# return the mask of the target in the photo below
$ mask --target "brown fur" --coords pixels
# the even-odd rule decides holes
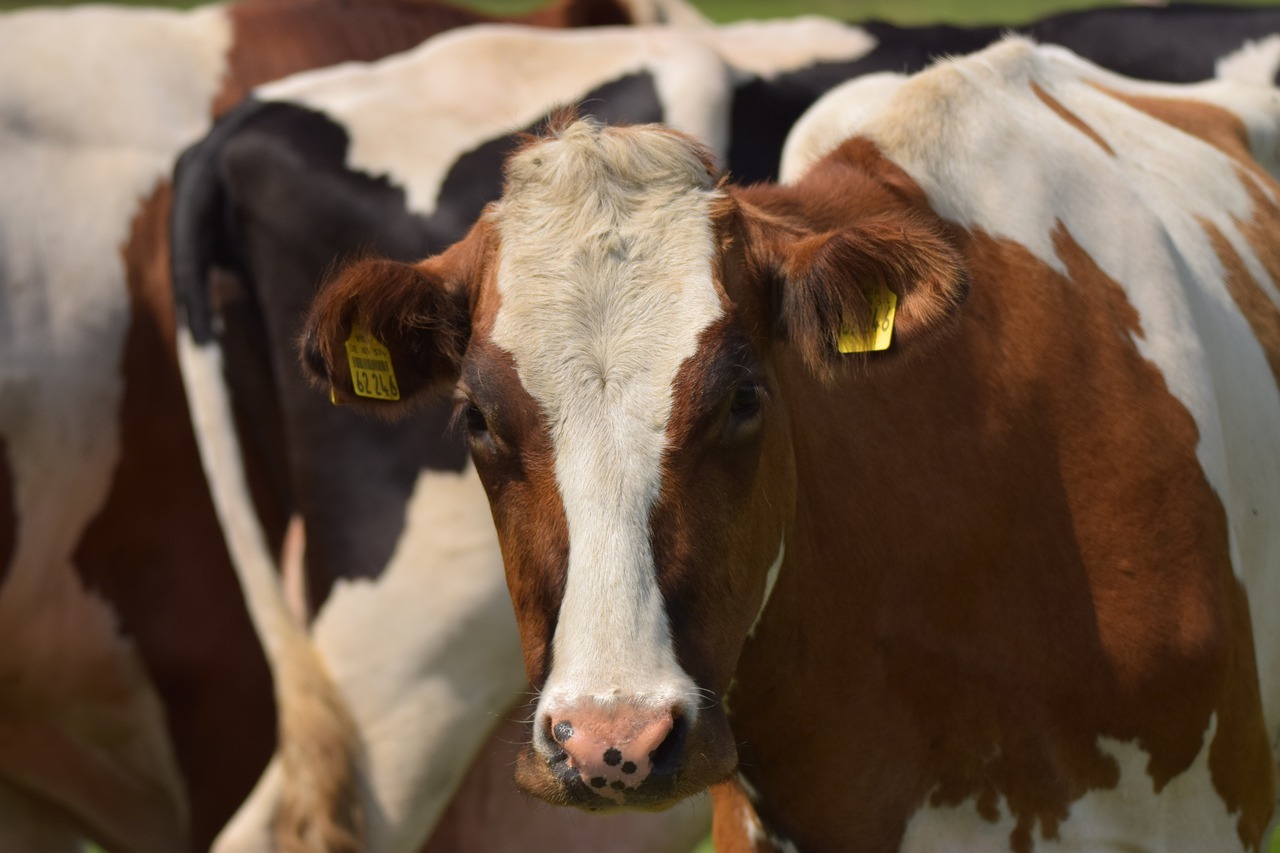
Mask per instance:
[[[1228,795],[1228,806],[1244,810],[1239,833],[1256,843],[1270,809],[1270,784],[1243,592],[1231,573],[1223,511],[1198,466],[1194,423],[1132,343],[1138,320],[1119,287],[1102,274],[1064,232],[1057,246],[1072,275],[1066,283],[1020,248],[975,233],[967,253],[975,284],[956,337],[912,367],[909,384],[879,372],[834,394],[813,385],[796,357],[785,356],[782,367],[798,423],[797,465],[806,472],[787,562],[759,636],[744,651],[733,703],[735,734],[752,745],[743,768],[762,793],[762,815],[801,847],[896,850],[907,818],[919,804],[954,805],[973,798],[993,821],[999,796],[1018,822],[1009,846],[1026,853],[1040,835],[1051,839],[1077,797],[1116,785],[1116,767],[1097,747],[1098,735],[1136,741],[1152,755],[1151,772],[1157,791],[1192,762],[1211,713],[1220,715],[1214,753],[1251,792],[1247,802]],[[771,733],[775,724],[802,709],[810,730],[843,733],[842,753],[824,742],[809,753]],[[786,626],[808,623],[844,625],[841,632],[805,645]],[[836,802],[876,802],[877,808],[850,821]],[[847,581],[833,585],[827,566],[848,565]],[[785,685],[773,675],[787,666]]]
[[[906,175],[877,156],[865,140],[851,140],[815,166],[795,188],[763,185],[739,191],[747,273],[772,293],[766,298],[774,304],[776,328],[818,375],[832,376],[842,367],[912,352],[955,316],[967,290],[969,280],[946,225],[924,205],[922,194],[913,194],[905,211],[902,206]],[[838,354],[835,337],[842,321],[865,327],[870,318],[867,289],[873,282],[885,285],[900,297],[891,349],[859,358]],[[859,198],[859,211],[850,219],[845,195]]]
[[[74,553],[75,565],[86,586],[107,598],[142,655],[164,704],[169,731],[190,797],[190,835],[195,848],[206,848],[255,783],[273,750],[275,713],[270,677],[259,641],[250,623],[207,488],[177,364],[171,290],[168,279],[167,222],[170,195],[167,184],[161,185],[140,209],[123,253],[131,318],[120,368],[125,384],[120,416],[120,456],[104,507],[87,527]],[[212,744],[236,743],[236,749],[209,749]]]
[[[315,381],[334,394],[337,401],[393,417],[447,389],[456,380],[470,333],[470,290],[464,281],[482,266],[487,255],[489,226],[483,221],[473,227],[471,235],[439,257],[416,265],[377,259],[362,260],[340,271],[336,278],[322,288],[310,312],[300,346],[303,363]],[[399,403],[360,397],[354,391],[344,344],[357,324],[388,348],[401,395]]]
[[[1201,223],[1213,239],[1215,250],[1226,272],[1225,280],[1232,298],[1248,322],[1255,336],[1264,350],[1276,382],[1280,387],[1280,311],[1259,282],[1252,277],[1238,254],[1218,229],[1208,222]],[[1236,223],[1249,240],[1273,281],[1280,281],[1280,248],[1272,236],[1280,232],[1280,210],[1268,203],[1259,183],[1242,174],[1242,182],[1250,191],[1254,203],[1255,217],[1252,221]]]
[[[1036,96],[1060,117],[1069,124],[1084,134],[1108,154],[1114,156],[1115,152],[1105,140],[1091,127],[1046,92],[1037,84],[1033,82],[1031,87]]]
[[[806,849],[897,851],[911,815],[922,806],[976,802],[979,814],[995,822],[1001,805],[1014,817],[1009,849],[1029,853],[1039,838],[1055,838],[1080,797],[1117,786],[1120,769],[1098,739],[1135,743],[1150,756],[1151,785],[1159,792],[1195,760],[1212,717],[1219,723],[1208,755],[1213,778],[1245,844],[1256,848],[1272,808],[1270,752],[1260,708],[1246,597],[1231,568],[1225,512],[1198,463],[1196,423],[1134,343],[1145,334],[1124,293],[1062,228],[1053,236],[1064,277],[1015,244],[950,228],[928,210],[921,189],[863,140],[848,142],[794,186],[733,189],[715,212],[723,253],[717,269],[728,312],[677,376],[661,496],[651,518],[656,565],[681,664],[712,694],[695,727],[680,784],[718,782],[736,746],[741,772],[762,795],[756,809],[767,827]],[[491,384],[509,412],[500,462],[475,455],[495,510],[513,591],[537,586],[539,597],[514,596],[533,681],[547,670],[548,591],[568,545],[543,426],[513,370],[482,343],[497,302],[488,273],[472,278],[475,336],[461,369],[464,383]],[[863,371],[836,370],[833,321],[861,311],[860,281],[885,280],[902,298],[894,348],[911,357],[911,372],[880,369],[886,359],[868,357]],[[763,386],[758,425],[727,428],[734,387],[745,378]],[[786,561],[755,636],[747,639],[781,528],[786,532]],[[518,773],[527,790],[555,802],[566,796],[527,752]],[[751,849],[744,823],[719,813],[715,839],[727,849]],[[743,805],[743,792],[717,787],[717,808]],[[733,739],[715,735],[725,697]],[[1259,223],[1276,214],[1259,194]]]
[[[713,840],[716,853],[774,853],[774,845],[763,839],[754,844],[745,834],[744,827],[751,822],[760,823],[754,806],[739,782],[735,779],[713,786],[710,791],[714,806]]]
[[[8,456],[7,442],[0,436],[0,587],[2,587],[10,567],[16,543],[17,520],[16,515],[16,497],[14,493],[14,479]]]

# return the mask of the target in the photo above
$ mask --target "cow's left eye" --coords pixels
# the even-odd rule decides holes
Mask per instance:
[[[727,433],[731,436],[741,434],[744,430],[748,430],[755,425],[761,410],[761,390],[757,383],[747,380],[741,383],[734,389],[730,403],[727,424]]]

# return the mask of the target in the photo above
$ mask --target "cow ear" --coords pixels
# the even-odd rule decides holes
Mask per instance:
[[[470,237],[442,254],[416,264],[382,259],[364,259],[345,267],[321,291],[310,310],[301,342],[302,360],[313,381],[327,390],[335,403],[357,405],[391,417],[399,416],[411,403],[441,394],[457,381],[464,352],[470,337],[470,293],[481,266]]]
[[[775,329],[795,348],[814,373],[827,379],[845,365],[874,363],[919,353],[940,338],[968,294],[968,277],[964,262],[941,220],[931,214],[903,208],[868,216],[836,230],[814,230],[792,217],[775,216],[759,208],[740,205],[745,227],[748,270],[771,291],[765,296],[774,313]]]

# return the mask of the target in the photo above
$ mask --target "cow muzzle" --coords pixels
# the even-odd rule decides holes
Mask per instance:
[[[515,777],[521,789],[551,802],[593,810],[636,809],[649,810],[663,808],[724,778],[736,768],[736,755],[723,713],[719,716],[725,736],[710,739],[723,742],[728,750],[694,748],[694,741],[705,741],[707,714],[692,715],[679,705],[655,707],[623,702],[601,703],[589,700],[562,707],[545,709],[535,723],[532,746],[522,755]],[[698,757],[692,767],[689,756]]]

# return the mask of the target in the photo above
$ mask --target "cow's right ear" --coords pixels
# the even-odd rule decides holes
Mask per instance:
[[[472,239],[476,232],[442,254],[414,264],[382,259],[361,260],[344,268],[321,291],[312,306],[301,341],[302,361],[315,382],[328,390],[334,403],[357,405],[394,418],[413,403],[443,393],[456,382],[470,334],[470,293],[483,265]]]

